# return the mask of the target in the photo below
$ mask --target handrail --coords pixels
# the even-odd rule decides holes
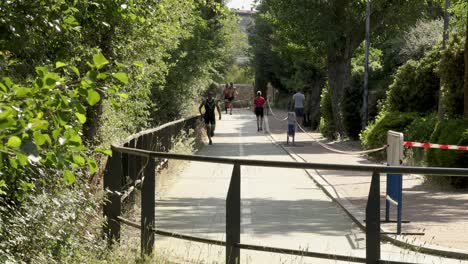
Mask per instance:
[[[143,150],[112,145],[112,150],[141,157],[152,158],[163,158],[179,160],[228,164],[233,164],[237,163],[246,166],[255,166],[270,167],[285,168],[308,169],[335,170],[368,172],[389,173],[417,174],[436,175],[447,175],[468,177],[468,169],[460,168],[428,167],[404,167],[373,165],[352,165],[334,164],[312,163],[302,163],[282,161],[271,161],[247,159],[224,158],[207,156],[179,154],[151,151]]]
[[[144,131],[129,137],[127,142],[112,145],[112,155],[106,167],[103,186],[106,191],[106,202],[103,207],[106,218],[104,227],[110,242],[120,239],[120,223],[141,229],[141,250],[143,254],[151,254],[155,240],[155,234],[204,243],[226,246],[226,264],[239,263],[240,259],[240,249],[245,249],[310,257],[340,260],[352,262],[406,264],[406,262],[381,260],[380,235],[380,173],[397,173],[402,174],[409,173],[444,176],[459,176],[468,177],[468,168],[414,167],[404,167],[373,165],[345,165],[341,164],[305,163],[228,158],[160,152],[170,150],[170,138],[178,133],[183,125],[195,126],[195,117],[168,123],[157,128]],[[372,179],[366,209],[366,258],[322,253],[246,244],[241,244],[241,166],[253,166],[298,169],[330,170],[372,172]],[[182,234],[161,230],[155,228],[155,183],[157,172],[156,160],[167,159],[225,164],[234,165],[226,200],[226,240],[222,241]],[[135,171],[142,171],[141,179],[133,179],[135,189],[137,182],[141,185],[141,215],[140,224],[121,217],[123,196],[128,196],[129,190],[121,194],[123,184],[128,176],[135,175]]]
[[[151,128],[131,135],[117,144],[122,145],[124,144],[140,137],[144,135],[151,134],[169,127],[177,124],[184,121],[188,121],[189,120],[198,117],[195,115],[194,115],[187,117],[183,118],[167,123],[166,123],[155,128]]]

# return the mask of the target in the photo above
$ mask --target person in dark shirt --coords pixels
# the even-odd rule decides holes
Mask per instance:
[[[209,140],[209,145],[212,145],[212,137],[214,136],[215,124],[216,126],[215,109],[216,109],[219,115],[219,119],[221,120],[221,111],[219,106],[215,99],[213,97],[213,92],[209,91],[208,94],[207,98],[200,104],[199,109],[200,114],[202,115],[204,120],[207,133]],[[202,111],[203,107],[205,110],[204,114]]]

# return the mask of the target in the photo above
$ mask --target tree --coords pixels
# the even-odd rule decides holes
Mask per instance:
[[[464,86],[464,115],[465,119],[468,119],[468,14],[466,17],[466,22],[465,41],[465,51],[464,55],[465,67]]]
[[[333,115],[337,131],[340,135],[344,136],[341,108],[341,101],[344,89],[350,86],[351,61],[354,52],[364,39],[365,33],[365,1],[347,1],[343,0],[329,1],[305,1],[267,0],[261,3],[268,7],[265,17],[278,28],[280,33],[285,35],[294,42],[317,48],[317,57],[325,53],[332,105]],[[377,0],[372,2],[371,25],[371,32],[380,33],[400,28],[412,23],[423,13],[424,1],[391,1]]]

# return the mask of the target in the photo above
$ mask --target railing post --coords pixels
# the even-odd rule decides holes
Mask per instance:
[[[119,193],[121,190],[121,185],[123,176],[122,163],[122,153],[117,151],[113,150],[112,156],[108,158],[111,160],[108,161],[106,171],[104,175],[104,180],[103,185],[105,193],[105,200],[103,209],[105,218],[104,231],[107,236],[110,245],[115,241],[119,242],[120,238],[120,222],[117,220],[121,213],[121,199]]]
[[[240,244],[241,219],[241,177],[240,164],[236,163],[235,162],[234,166],[226,200],[226,264],[236,264],[240,263],[240,248],[236,247],[239,242]]]
[[[155,191],[156,171],[155,162],[154,158],[149,157],[149,159],[144,171],[144,180],[142,184],[141,197],[141,253],[146,255],[150,255],[152,253],[155,239],[155,235],[152,230],[155,226]]]
[[[381,251],[380,250],[380,174],[377,172],[373,172],[366,210],[366,264],[375,264],[379,263]]]

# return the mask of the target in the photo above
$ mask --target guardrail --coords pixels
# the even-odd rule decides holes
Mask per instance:
[[[107,228],[110,240],[119,237],[121,223],[141,229],[141,248],[143,254],[150,254],[153,250],[155,234],[204,243],[226,246],[226,264],[240,263],[240,249],[244,249],[336,260],[363,263],[405,263],[405,262],[381,260],[380,213],[380,173],[405,173],[468,177],[468,169],[454,168],[430,168],[359,165],[346,165],[311,163],[304,163],[227,158],[173,154],[132,148],[120,146],[112,146],[113,154],[111,158],[111,165],[105,179],[105,184],[109,189],[111,195],[110,203],[106,204],[108,224]],[[312,169],[369,172],[372,178],[366,209],[366,258],[279,248],[245,244],[241,243],[241,166],[255,166],[300,169]],[[155,159],[167,159],[226,164],[234,165],[226,200],[226,241],[215,240],[170,232],[155,228]],[[121,183],[126,162],[124,156],[133,156],[145,159],[146,164],[143,168],[145,179],[142,188],[142,217],[140,223],[130,221],[120,216],[120,199],[112,198],[114,193],[121,189]]]
[[[120,226],[115,220],[117,216],[120,216],[122,211],[121,204],[129,198],[134,190],[138,188],[143,188],[142,196],[142,204],[145,208],[145,213],[148,213],[146,209],[148,205],[146,200],[154,200],[154,190],[151,194],[152,189],[150,185],[154,185],[155,181],[154,177],[148,177],[154,171],[164,166],[166,159],[160,159],[157,163],[154,159],[150,161],[144,159],[140,156],[114,151],[113,156],[108,159],[105,170],[103,187],[106,192],[106,201],[103,208],[104,216],[111,221],[107,221],[104,226],[104,230],[110,241],[118,241],[120,238]],[[187,132],[191,129],[196,129],[198,116],[193,116],[162,125],[156,128],[143,131],[129,137],[117,145],[123,147],[150,151],[167,152],[173,147],[173,138],[179,136],[183,131]],[[113,173],[117,167],[120,175],[117,178]]]

